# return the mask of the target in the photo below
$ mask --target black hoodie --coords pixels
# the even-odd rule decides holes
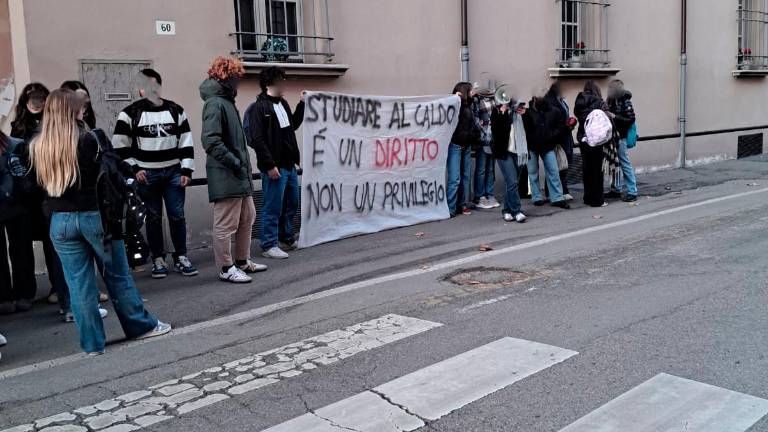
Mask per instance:
[[[626,90],[624,90],[622,95],[616,99],[609,98],[608,102],[609,110],[616,116],[613,120],[619,133],[622,138],[627,138],[628,132],[631,127],[636,121],[636,117],[633,105],[631,101],[632,93]]]

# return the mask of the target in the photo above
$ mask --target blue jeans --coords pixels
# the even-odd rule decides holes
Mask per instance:
[[[51,221],[50,236],[63,265],[65,277],[70,290],[71,307],[79,333],[81,348],[87,353],[104,351],[105,345],[105,335],[98,305],[98,289],[96,279],[96,269],[101,273],[124,333],[129,338],[135,338],[147,333],[156,327],[158,320],[146,311],[141,297],[130,274],[124,243],[120,241],[115,241],[105,244],[100,215],[96,212],[54,212]]]
[[[475,168],[474,182],[475,190],[475,199],[478,199],[482,197],[492,197],[494,193],[495,176],[494,159],[492,155],[487,154],[482,148],[476,151]]]
[[[451,143],[449,147],[447,158],[446,182],[447,196],[447,202],[451,215],[455,215],[461,212],[463,206],[469,203],[471,192],[471,150],[468,146],[464,147]]]
[[[560,202],[564,200],[562,185],[560,180],[557,159],[554,151],[550,151],[541,156],[544,166],[545,175],[548,189],[550,193],[550,203]],[[539,155],[533,151],[529,151],[529,160],[527,164],[529,178],[531,189],[532,200],[536,202],[544,200],[542,193],[539,186]]]
[[[633,166],[629,157],[629,152],[626,139],[621,139],[619,142],[618,151],[618,155],[623,175],[619,179],[618,183],[615,187],[617,192],[621,192],[626,189],[626,191],[629,195],[633,195],[637,196],[638,192],[636,178]]]
[[[266,172],[262,172],[262,180],[263,202],[261,209],[260,242],[261,248],[265,251],[278,246],[278,241],[291,245],[295,241],[293,225],[293,220],[298,210],[300,192],[297,172],[295,168],[289,169],[279,168],[280,178],[276,180],[270,179]]]
[[[514,215],[521,213],[522,209],[518,188],[518,184],[520,177],[518,166],[518,156],[513,153],[508,153],[506,159],[497,159],[497,163],[500,170],[505,181],[505,195],[504,204],[502,208],[502,214],[508,213]]]
[[[182,174],[180,164],[171,167],[158,169],[146,169],[147,177],[147,184],[139,184],[138,193],[144,201],[147,209],[146,228],[148,242],[153,259],[166,256],[164,241],[162,221],[163,209],[163,201],[165,204],[165,208],[169,223],[171,238],[174,248],[174,257],[182,256],[187,254],[186,239],[186,223],[184,211],[185,201],[185,189],[180,184]]]

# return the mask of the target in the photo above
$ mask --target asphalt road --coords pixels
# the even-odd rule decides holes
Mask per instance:
[[[532,209],[528,225],[505,225],[495,211],[352,239],[297,252],[290,260],[280,262],[249,287],[216,284],[208,264],[200,278],[154,282],[136,275],[150,307],[181,330],[167,337],[137,345],[114,341],[103,357],[79,359],[73,329],[58,322],[53,310],[42,307],[27,315],[0,318],[0,327],[9,338],[0,367],[0,429],[38,423],[17,431],[139,430],[162,431],[331,431],[344,430],[527,431],[717,431],[768,431],[767,284],[768,177],[764,158],[641,177],[646,196],[636,205],[615,203],[604,209]],[[107,321],[111,338],[120,337],[113,317]],[[492,251],[478,251],[480,244],[491,244]],[[208,252],[198,252],[201,263]]]

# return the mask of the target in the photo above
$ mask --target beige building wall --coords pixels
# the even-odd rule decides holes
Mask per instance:
[[[84,59],[149,61],[164,76],[164,95],[186,107],[196,138],[199,134],[201,105],[197,89],[212,58],[235,50],[235,13],[232,1],[212,0],[66,0],[22,0],[30,78],[55,87],[65,79],[80,78],[79,61]],[[293,80],[288,100],[295,103],[302,88],[365,94],[405,95],[447,93],[459,79],[460,11],[459,0],[328,0],[335,63],[351,66],[343,77]],[[681,12],[679,2],[671,0],[611,0],[608,27],[612,65],[622,70],[617,74],[633,92],[641,136],[678,133],[678,85]],[[688,131],[700,131],[765,124],[766,79],[737,79],[730,75],[736,64],[737,38],[737,0],[701,0],[689,3]],[[471,79],[478,79],[484,71],[498,82],[508,83],[518,97],[527,98],[552,82],[547,69],[554,66],[559,33],[559,5],[552,0],[470,0],[469,31],[471,54]],[[736,156],[737,133],[688,139],[688,159],[700,161]],[[641,142],[633,155],[636,165],[647,170],[673,166],[676,160],[678,139]],[[188,204],[190,223],[203,240],[209,236],[210,214],[204,187],[193,189]],[[246,80],[237,102],[242,110],[258,95],[258,81],[254,75]],[[176,21],[176,36],[156,36],[154,23],[156,19]],[[571,107],[584,79],[567,79],[565,85]],[[197,147],[197,177],[204,177],[204,151]]]

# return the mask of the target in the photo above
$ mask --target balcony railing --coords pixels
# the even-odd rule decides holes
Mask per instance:
[[[556,51],[556,65],[561,68],[606,68],[610,66],[610,51],[608,47],[608,8],[611,4],[606,0],[558,0],[560,11],[560,35],[559,46]]]
[[[252,62],[324,64],[331,63],[334,57],[327,0],[235,0],[236,31],[230,35],[236,40],[236,48],[232,53]]]
[[[229,35],[236,38],[238,49],[233,51],[233,55],[252,61],[296,63],[308,62],[310,57],[320,57],[324,63],[333,61],[334,55],[331,45],[334,38],[319,36],[305,36],[286,34],[279,34],[248,32],[234,32]],[[293,51],[290,47],[297,47]]]
[[[738,51],[736,61],[738,70],[745,71],[768,71],[768,0],[739,0],[738,17],[739,23],[738,46]]]

